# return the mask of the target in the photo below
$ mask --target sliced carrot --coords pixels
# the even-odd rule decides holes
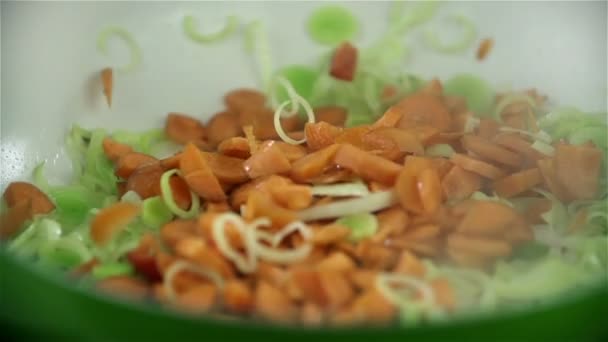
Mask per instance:
[[[196,237],[197,229],[197,220],[192,220],[178,219],[170,222],[162,226],[160,230],[160,234],[161,238],[165,245],[174,250],[178,242],[183,239],[192,237]]]
[[[464,135],[461,141],[464,148],[478,156],[482,159],[499,163],[516,168],[521,166],[523,161],[519,155],[497,145],[484,138],[472,135]]]
[[[497,179],[501,178],[505,176],[505,172],[498,168],[492,165],[482,161],[477,160],[459,153],[454,153],[450,159],[453,163],[468,171],[475,173],[487,178],[492,179]]]
[[[349,274],[351,281],[356,288],[360,290],[368,290],[376,287],[376,283],[377,271],[358,268]]]
[[[90,229],[91,237],[98,245],[104,245],[119,231],[123,229],[127,225],[139,214],[140,209],[138,205],[126,202],[118,202],[108,207],[101,209],[92,220]]]
[[[396,127],[403,128],[413,128],[421,126],[429,126],[437,128],[441,133],[449,130],[451,123],[451,117],[448,109],[439,97],[421,92],[407,97],[395,105],[397,110],[403,114]]]
[[[50,212],[55,209],[55,205],[50,200],[47,195],[34,185],[26,182],[18,182],[11,182],[6,189],[3,195],[7,205],[10,208],[25,200],[28,200],[32,215],[45,214]]]
[[[198,314],[210,311],[215,305],[217,298],[217,291],[214,285],[202,283],[188,289],[178,296],[173,304],[176,307],[186,312],[194,314]]]
[[[346,144],[350,144],[360,148],[365,148],[365,144],[363,142],[363,136],[371,131],[371,126],[365,125],[361,125],[363,126],[358,126],[344,129],[340,135],[335,138],[335,143]]]
[[[254,306],[254,297],[252,291],[245,282],[237,280],[231,280],[224,284],[222,302],[230,312],[242,314],[243,313],[247,313],[253,310]]]
[[[433,78],[433,79],[425,84],[419,91],[419,93],[430,95],[440,98],[443,94],[443,86],[441,82],[438,78]]]
[[[275,141],[274,145],[275,144],[281,151],[290,162],[297,160],[308,154],[306,148],[300,145],[294,145],[290,144],[280,141]]]
[[[316,122],[325,122],[331,125],[336,126],[344,126],[346,119],[348,114],[346,109],[342,107],[336,106],[328,106],[324,107],[315,108],[314,110]]]
[[[226,106],[230,111],[235,113],[239,113],[244,110],[250,108],[257,108],[265,106],[266,98],[263,93],[253,89],[240,88],[229,92],[224,96],[224,102]]]
[[[201,243],[188,246],[186,244],[193,240],[183,239],[177,243],[175,250],[179,255],[192,261],[209,270],[219,273],[221,277],[227,280],[234,278],[235,270],[229,261],[215,248],[207,244]],[[195,248],[187,248],[189,247],[197,247]]]
[[[536,168],[526,170],[522,171],[493,182],[492,186],[497,194],[502,197],[509,198],[526,191],[541,183],[543,179],[540,170]]]
[[[525,221],[521,215],[517,213],[514,209],[504,204],[492,201],[475,201],[469,208],[466,214],[457,228],[456,232],[468,235],[489,236],[498,236],[507,231],[519,229],[526,226]]]
[[[247,125],[242,127],[244,133],[249,146],[250,155],[254,153],[258,150],[258,145],[259,145],[254,133],[253,126],[249,125]]]
[[[249,144],[246,138],[242,137],[233,137],[222,141],[218,146],[217,150],[221,154],[232,157],[244,159],[248,158],[250,155],[250,151]]]
[[[327,169],[334,165],[333,163],[334,157],[340,146],[341,145],[335,144],[309,154],[293,163],[290,174],[291,178],[297,181],[303,182],[311,178],[319,176]]]
[[[531,200],[531,202],[527,206],[523,214],[527,222],[531,225],[543,224],[545,222],[541,215],[545,213],[550,210],[552,206],[552,202],[545,198],[536,198]]]
[[[531,143],[522,138],[515,134],[506,134],[502,133],[494,136],[492,140],[495,143],[505,148],[522,155],[526,158],[529,163],[535,163],[536,161],[545,157],[542,153],[531,147]]]
[[[143,199],[160,195],[161,194],[160,181],[162,174],[166,171],[160,166],[159,162],[154,164],[144,165],[135,170],[128,179],[126,185],[126,191],[134,191]]]
[[[283,208],[274,202],[270,195],[259,190],[253,190],[249,195],[246,206],[246,217],[251,219],[261,217],[266,217],[270,219],[275,227],[282,227],[296,220],[296,215],[295,211]]]
[[[417,186],[422,206],[426,213],[434,213],[439,207],[442,201],[442,192],[440,179],[436,170],[432,168],[422,170],[420,174],[417,177]]]
[[[496,120],[489,118],[481,118],[479,122],[479,127],[478,125],[477,133],[480,137],[488,140],[492,139],[498,135],[500,131],[500,124]]]
[[[320,285],[324,292],[327,299],[327,303],[326,307],[330,310],[339,308],[353,299],[355,295],[354,291],[346,275],[340,272],[328,271],[319,271],[319,279]]]
[[[181,152],[180,152],[173,155],[160,160],[160,165],[164,170],[179,169],[179,165],[181,157]]]
[[[350,170],[368,180],[373,180],[385,184],[394,184],[397,177],[402,168],[400,165],[362,150],[350,144],[341,144],[334,157],[335,164],[339,166]]]
[[[492,260],[476,253],[467,250],[457,249],[448,245],[446,248],[446,253],[450,259],[452,259],[457,264],[463,266],[475,268],[483,268]]]
[[[165,123],[165,132],[168,138],[179,144],[184,144],[191,142],[202,140],[205,138],[205,128],[200,121],[187,115],[179,113],[169,113]]]
[[[456,306],[456,297],[451,285],[447,278],[434,278],[430,283],[431,287],[433,290],[437,303],[448,310],[453,310]]]
[[[298,288],[304,300],[312,302],[322,307],[326,306],[328,301],[327,296],[320,282],[319,272],[305,268],[293,268],[290,273],[290,277],[293,281],[294,285]]]
[[[373,244],[370,240],[362,240],[356,247],[356,255],[361,264],[366,268],[379,270],[390,269],[397,263],[398,257],[397,252],[382,245]]]
[[[570,200],[571,196],[565,187],[558,181],[554,165],[554,159],[541,159],[537,161],[538,167],[542,175],[545,186],[559,199],[566,202]]]
[[[180,162],[180,169],[186,181],[191,189],[200,196],[211,201],[220,201],[225,200],[226,196],[218,180],[212,171],[199,149],[190,143],[184,148]]]
[[[392,235],[401,235],[407,227],[409,222],[409,218],[406,212],[400,207],[393,207],[377,214],[378,224],[378,232],[372,236],[371,241],[377,243],[383,243],[385,239]]]
[[[355,180],[356,176],[352,172],[352,171],[339,168],[334,168],[324,172],[324,173],[318,176],[308,179],[307,182],[313,184],[329,184],[343,182],[349,182]]]
[[[353,308],[359,318],[360,317],[366,321],[379,323],[391,321],[397,313],[396,307],[392,304],[376,289],[372,288],[365,292],[353,301]]]
[[[421,241],[430,239],[434,238],[438,236],[440,232],[440,227],[435,224],[428,223],[426,224],[420,225],[410,229],[408,229],[402,237],[406,240],[417,241]]]
[[[331,60],[330,71],[329,70],[330,75],[337,79],[345,81],[351,81],[354,79],[358,58],[358,49],[348,42],[344,42],[336,48]]]
[[[395,268],[393,272],[403,274],[420,278],[424,277],[426,270],[424,265],[415,255],[408,251],[403,251]]]
[[[455,165],[442,180],[441,186],[446,199],[451,200],[462,200],[467,198],[482,187],[482,178],[477,174],[465,170],[459,166]]]
[[[424,153],[424,150],[420,140],[419,136],[410,131],[397,128],[386,127],[388,128],[381,128],[373,130],[371,133],[379,134],[393,141],[398,149],[403,152],[416,154],[420,155]]]
[[[238,116],[230,112],[221,112],[214,115],[208,123],[206,131],[208,141],[211,145],[216,146],[224,140],[233,137],[241,136],[241,126],[239,122]]]
[[[462,234],[450,234],[447,238],[447,246],[457,249],[465,250],[488,257],[504,257],[510,255],[512,250],[510,244],[504,241],[488,238],[484,238],[461,235]]]
[[[282,288],[287,285],[289,278],[287,271],[281,267],[277,265],[262,261],[259,262],[256,274],[258,278],[258,280],[268,282],[269,284],[278,288]]]
[[[281,187],[279,186],[269,188],[269,191],[275,201],[283,207],[293,210],[300,210],[309,207],[312,203],[313,199],[312,190],[309,186],[299,185],[290,185]]]
[[[343,131],[343,129],[321,121],[322,122],[311,123],[307,123],[304,130],[307,142],[307,146],[314,151],[324,148],[333,144],[335,140]]]
[[[243,167],[250,178],[257,178],[274,174],[280,174],[289,172],[291,168],[291,164],[279,147],[275,145],[273,141],[269,141],[260,146],[259,150],[254,153],[244,162]]]
[[[132,265],[138,274],[153,282],[162,280],[162,276],[159,271],[156,263],[155,256],[160,250],[160,244],[156,237],[150,233],[146,233],[140,240],[138,247],[130,252],[126,256],[128,261]]]
[[[322,324],[324,319],[324,313],[320,307],[316,304],[309,302],[305,302],[302,306],[300,317],[301,322],[306,325],[311,326],[318,326]]]
[[[355,270],[357,266],[353,260],[343,252],[333,252],[320,262],[316,265],[316,269],[320,271],[335,272],[349,272]]]
[[[109,160],[113,162],[118,162],[119,158],[133,151],[133,149],[129,145],[118,143],[110,138],[106,137],[103,140],[102,145],[104,153]]]
[[[9,207],[4,213],[0,214],[0,240],[10,238],[16,234],[23,226],[26,221],[32,218],[32,202],[28,199],[24,199],[19,202]]]
[[[124,179],[128,179],[135,170],[143,166],[153,164],[159,162],[155,157],[145,154],[137,152],[130,152],[120,157],[116,163],[115,173],[117,177]]]
[[[237,158],[225,156],[217,153],[213,153],[203,152],[202,154],[207,163],[214,174],[220,182],[228,184],[239,184],[248,181],[249,177],[244,167],[244,160]]]
[[[592,146],[579,145],[579,146],[560,144],[556,147],[554,159],[554,164],[556,179],[566,190],[569,194],[572,200],[589,199],[594,199],[599,189],[600,169],[602,158],[602,153],[599,148]]]
[[[445,104],[451,113],[455,116],[459,114],[466,113],[467,111],[467,106],[466,99],[460,96],[444,95],[444,100]],[[461,131],[463,126],[459,126],[460,129],[454,129],[457,131]]]
[[[402,111],[396,106],[392,106],[372,125],[372,129],[395,127],[401,119],[403,115]]]
[[[418,188],[418,178],[422,171],[426,169],[432,169],[433,167],[431,160],[426,158],[409,156],[407,157],[403,168],[398,176],[395,188],[403,208],[414,213],[421,213],[425,211],[425,207],[423,205],[420,192]]]
[[[477,60],[482,61],[485,59],[491,50],[494,44],[494,40],[490,38],[484,38],[480,43],[477,50],[476,54]]]
[[[101,72],[101,79],[103,88],[103,92],[106,98],[106,102],[110,108],[112,104],[113,90],[113,72],[112,68],[104,68]]]
[[[262,281],[257,284],[255,295],[255,303],[256,313],[265,318],[280,322],[284,322],[292,320],[295,312],[295,309],[287,296],[282,291],[271,285]]]
[[[321,245],[327,245],[335,243],[343,240],[349,236],[351,231],[349,228],[338,224],[329,224],[331,225],[322,226],[318,229],[315,230],[312,239],[313,243]]]

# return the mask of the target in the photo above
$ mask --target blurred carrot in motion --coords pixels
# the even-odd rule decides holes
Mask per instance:
[[[104,68],[101,72],[101,78],[103,86],[103,92],[106,98],[107,103],[110,108],[112,104],[113,77],[113,72],[112,68]]]

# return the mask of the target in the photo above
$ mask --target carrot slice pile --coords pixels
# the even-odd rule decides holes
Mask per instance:
[[[99,245],[104,245],[118,232],[123,229],[139,214],[140,208],[134,204],[126,202],[119,202],[108,207],[104,208],[97,213],[91,222],[91,229],[90,227],[91,238]]]

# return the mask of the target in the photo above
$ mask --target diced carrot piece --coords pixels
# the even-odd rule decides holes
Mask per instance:
[[[510,255],[512,250],[510,244],[504,241],[488,238],[484,238],[468,236],[455,233],[447,236],[447,244],[448,246],[456,249],[467,250],[471,252],[489,257],[504,257]]]
[[[441,82],[438,78],[433,78],[433,79],[426,83],[419,91],[419,93],[430,95],[437,97],[442,97],[443,93],[443,86]]]
[[[188,289],[178,296],[173,304],[178,308],[186,312],[196,314],[207,312],[211,310],[215,305],[217,294],[216,287],[210,284],[203,283]]]
[[[499,133],[500,125],[495,119],[489,118],[480,118],[479,125],[477,130],[477,134],[482,138],[490,140],[497,136]]]
[[[388,322],[394,318],[397,312],[395,306],[388,301],[378,290],[374,288],[367,291],[356,299],[353,304],[354,310],[366,321],[378,323],[384,322]]]
[[[421,241],[431,239],[438,236],[440,232],[440,228],[437,224],[427,223],[415,227],[406,231],[403,237],[406,240],[417,241]]]
[[[244,167],[244,160],[242,159],[230,157],[215,153],[202,152],[202,155],[205,160],[214,174],[220,182],[228,184],[239,184],[248,181],[249,177]]]
[[[179,169],[179,165],[181,157],[181,152],[173,155],[160,160],[159,162],[161,167],[165,170],[178,169]]]
[[[106,98],[106,101],[108,105],[108,107],[111,107],[112,103],[113,93],[113,72],[112,68],[104,68],[101,72],[101,79],[103,88],[103,92]]]
[[[376,287],[376,283],[377,271],[362,269],[357,269],[350,273],[350,279],[353,284],[357,289],[362,290],[368,290]]]
[[[480,43],[477,50],[476,54],[477,60],[482,61],[485,59],[491,50],[494,44],[494,40],[490,38],[484,38]]]
[[[143,300],[149,293],[149,288],[143,281],[127,276],[116,276],[102,279],[96,283],[96,288],[110,295],[114,295],[120,297],[121,299],[134,300]]]
[[[336,106],[328,106],[324,107],[315,108],[314,110],[316,122],[325,122],[331,125],[336,126],[344,126],[348,114],[346,109],[342,107]]]
[[[545,157],[542,153],[531,147],[531,143],[522,138],[515,134],[498,134],[493,137],[492,141],[500,146],[520,154],[524,156],[528,162],[536,163],[536,161]]]
[[[47,195],[31,183],[23,182],[12,182],[7,187],[3,195],[5,201],[8,207],[12,207],[25,200],[29,202],[28,206],[30,207],[31,215],[45,214],[50,212],[55,209],[55,205],[50,200]]]
[[[504,204],[492,201],[475,201],[469,208],[460,225],[456,228],[456,232],[468,235],[496,236],[509,230],[514,230],[526,225],[522,217],[512,208]]]
[[[426,213],[434,213],[439,207],[442,201],[442,194],[441,185],[438,173],[435,169],[429,168],[421,171],[417,178],[417,186],[423,208]]]
[[[371,126],[367,125],[363,125],[344,129],[340,135],[335,138],[335,143],[342,144],[350,144],[360,148],[365,148],[365,145],[363,141],[363,136],[371,131]]]
[[[274,174],[288,173],[291,168],[291,164],[279,147],[275,145],[273,141],[269,141],[261,146],[259,150],[252,154],[250,158],[245,161],[243,165],[245,170],[250,178],[257,178]]]
[[[327,296],[320,282],[319,272],[313,270],[301,268],[296,268],[291,270],[290,276],[302,294],[304,300],[313,302],[318,305],[323,307],[326,306],[328,301]]]
[[[492,183],[492,187],[499,196],[509,198],[526,191],[541,183],[543,179],[541,174],[538,168],[534,168],[526,170],[508,176]]]
[[[246,210],[246,214],[247,218],[268,217],[272,222],[275,227],[282,227],[296,220],[296,212],[277,205],[272,199],[270,195],[258,190],[256,190],[251,192],[247,201]]]
[[[150,281],[156,282],[162,280],[162,276],[157,266],[155,255],[157,254],[160,249],[160,245],[156,239],[152,234],[145,234],[141,239],[138,247],[127,254],[127,260],[131,263],[138,274],[143,276]]]
[[[479,268],[483,268],[490,262],[494,260],[483,256],[472,252],[467,250],[456,249],[456,248],[447,245],[446,250],[446,254],[454,261],[459,265],[468,267]]]
[[[309,179],[320,175],[333,164],[334,157],[340,145],[334,144],[315,152],[309,154],[293,163],[290,175],[296,181],[304,182]]]
[[[98,245],[103,245],[109,241],[114,235],[132,221],[139,213],[140,207],[134,204],[126,202],[119,202],[102,209],[92,218],[90,231],[91,237]]]
[[[447,200],[462,200],[470,197],[475,192],[482,188],[482,178],[478,174],[465,170],[459,166],[455,165],[443,179],[441,185],[445,196]]]
[[[218,180],[212,171],[199,149],[190,143],[184,148],[180,162],[180,170],[181,170],[186,182],[193,191],[200,196],[211,201],[220,201],[225,200],[226,196]]]
[[[327,299],[327,306],[330,310],[338,308],[347,303],[354,297],[354,291],[347,277],[343,273],[332,271],[319,271],[319,279],[320,285],[324,292]]]
[[[354,270],[356,266],[353,260],[343,252],[334,252],[328,256],[328,257],[317,264],[316,269],[320,271],[342,272],[346,272]]]
[[[373,130],[363,136],[363,142],[369,145],[371,136],[383,137],[391,142],[399,151],[409,153],[420,155],[424,154],[424,149],[417,135],[410,131],[397,128],[387,127]],[[385,145],[384,148],[388,148],[393,147],[390,145]],[[382,149],[382,144],[377,147]]]
[[[368,180],[372,180],[387,184],[394,184],[397,177],[402,168],[400,165],[362,150],[352,145],[346,144],[342,144],[334,157],[334,162],[340,166],[348,169]]]
[[[520,167],[523,161],[520,156],[485,139],[477,136],[470,135],[466,135],[461,139],[464,148],[483,159],[514,167]]]
[[[357,246],[356,253],[359,260],[365,268],[376,269],[386,269],[394,267],[398,259],[398,254],[393,250],[383,246],[372,243],[370,240],[362,240]]]
[[[205,139],[205,128],[200,121],[187,115],[179,113],[169,113],[165,125],[165,132],[168,137],[175,142],[181,144],[185,144],[189,142],[199,141]]]
[[[403,128],[415,128],[421,126],[429,126],[437,128],[441,132],[448,131],[451,126],[451,117],[448,109],[439,97],[421,92],[416,94],[408,96],[395,105],[396,109],[403,114],[396,127]]]
[[[420,192],[418,188],[419,176],[423,170],[434,168],[431,160],[426,158],[410,156],[406,158],[404,166],[398,177],[395,188],[403,208],[414,213],[421,213],[425,211],[425,207],[423,205]]]
[[[113,162],[117,162],[121,157],[133,151],[133,149],[129,145],[118,143],[110,138],[106,137],[103,140],[102,145],[104,153],[109,160]]]
[[[178,242],[183,239],[197,236],[196,235],[197,223],[195,220],[190,220],[178,219],[170,222],[161,227],[160,231],[160,235],[164,244],[172,250],[174,250]]]
[[[225,283],[223,290],[223,303],[228,310],[235,313],[247,313],[254,309],[254,297],[252,292],[248,285],[245,282],[237,280],[232,280]]]
[[[403,115],[402,111],[396,106],[392,106],[372,125],[372,129],[387,128],[391,128],[396,126],[401,119]]]
[[[545,213],[550,210],[552,206],[552,202],[545,198],[535,198],[537,199],[532,199],[531,203],[527,206],[523,214],[528,224],[532,225],[541,224],[545,223],[545,222],[541,215]]]
[[[312,239],[313,243],[321,245],[327,245],[335,243],[343,240],[349,236],[351,232],[350,228],[337,224],[329,224],[331,225],[321,226],[319,229],[315,230]]]
[[[242,137],[234,137],[223,140],[217,147],[219,153],[227,156],[244,159],[248,158],[251,155],[250,152],[249,144],[246,138]]]
[[[156,158],[146,154],[136,152],[132,152],[124,155],[117,160],[115,174],[119,177],[123,179],[128,179],[134,171],[140,167],[147,165],[153,164],[159,162]]]
[[[281,151],[290,162],[297,160],[308,154],[306,148],[300,145],[294,145],[279,141],[275,141],[274,143]]]
[[[235,273],[234,269],[231,263],[225,258],[221,252],[205,243],[200,239],[196,240],[195,238],[187,238],[179,241],[176,246],[175,251],[178,255],[186,258],[198,264],[204,268],[219,273],[222,278],[226,279],[230,279],[234,277]]]
[[[268,319],[279,322],[286,322],[292,320],[294,313],[294,308],[288,297],[280,290],[261,280],[257,285],[255,293],[255,304],[256,312],[261,316]]]
[[[0,241],[14,236],[23,226],[26,221],[32,218],[32,201],[29,199],[24,199],[8,208],[4,213],[0,214]]]
[[[459,153],[454,153],[450,159],[453,163],[468,171],[478,174],[482,176],[493,180],[501,178],[505,176],[505,172],[502,170],[492,165],[482,161],[477,160]]]
[[[322,325],[324,318],[323,312],[319,306],[315,304],[310,302],[306,302],[302,307],[300,317],[301,322],[306,325],[317,326]]]
[[[143,199],[160,195],[161,194],[160,181],[162,174],[166,171],[160,166],[160,162],[155,164],[143,165],[134,171],[127,180],[126,187],[126,191],[134,191]]]
[[[224,96],[224,102],[226,106],[230,111],[235,113],[239,113],[244,110],[250,108],[255,108],[264,107],[266,101],[266,97],[263,93],[253,89],[240,88],[229,92]]]
[[[453,310],[456,305],[456,300],[454,292],[449,282],[446,278],[434,278],[430,284],[433,290],[437,303],[443,307],[449,310]]]
[[[214,147],[226,139],[234,137],[241,136],[241,127],[238,116],[230,112],[221,112],[214,115],[208,123],[206,131],[208,142]]]
[[[377,243],[383,243],[385,239],[392,235],[397,235],[402,233],[406,228],[408,226],[409,218],[406,212],[402,208],[398,207],[394,207],[380,212],[377,216],[379,229],[377,233],[372,236],[371,241]]]
[[[316,151],[334,144],[336,138],[343,132],[343,128],[334,126],[328,123],[320,121],[322,122],[311,123],[307,123],[304,130],[307,142],[307,145],[311,150]]]
[[[424,277],[426,270],[425,266],[422,263],[416,256],[411,253],[407,251],[403,251],[401,255],[397,265],[392,272],[399,273],[420,278]]]
[[[298,210],[306,208],[312,204],[313,196],[311,187],[302,185],[288,185],[290,186],[276,187],[269,187],[269,191],[275,201],[282,206],[292,210]]]
[[[593,199],[598,192],[602,157],[602,152],[598,147],[581,145],[579,146],[560,144],[555,149],[554,163],[556,180],[564,187],[569,194],[572,200]]]
[[[332,58],[330,68],[330,75],[337,79],[345,81],[351,81],[354,79],[357,66],[358,56],[358,49],[348,42],[344,42],[337,47]]]

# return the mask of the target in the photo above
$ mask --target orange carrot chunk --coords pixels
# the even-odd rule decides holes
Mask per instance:
[[[477,160],[462,154],[454,153],[450,159],[454,164],[459,166],[466,170],[480,175],[487,178],[492,179],[497,179],[502,178],[505,174],[505,172],[498,168],[492,165],[482,161]]]
[[[128,145],[119,143],[107,137],[103,139],[102,145],[104,153],[109,160],[113,162],[117,162],[121,157],[129,153],[133,152],[133,149]]]
[[[348,42],[344,42],[339,46],[337,47],[331,60],[330,75],[337,79],[350,82],[354,79],[358,58],[358,49]]]
[[[600,169],[602,158],[602,151],[596,147],[585,145],[576,146],[572,145],[560,144],[555,149],[554,163],[556,179],[565,189],[569,193],[571,200],[588,199],[592,199],[596,196],[599,186]]]
[[[157,163],[158,161],[157,159],[149,155],[137,152],[130,152],[120,157],[116,163],[115,175],[123,179],[128,179],[135,170],[142,166]]]
[[[170,139],[179,144],[184,144],[204,139],[205,135],[205,128],[200,121],[196,120],[196,119],[186,115],[178,113],[169,113],[165,125],[165,132]]]
[[[5,212],[0,215],[0,241],[11,237],[15,235],[23,226],[26,221],[32,218],[32,203],[30,199],[25,199],[8,208]]]
[[[347,118],[347,112],[345,108],[337,106],[328,106],[324,107],[316,108],[314,110],[316,122],[325,122],[331,125],[336,126],[344,126]]]
[[[511,175],[496,181],[492,185],[492,186],[497,194],[502,197],[508,198],[524,192],[534,187],[542,182],[542,176],[540,170],[536,167],[531,169],[525,170]]]
[[[139,206],[126,202],[118,202],[108,207],[101,209],[92,220],[90,229],[91,237],[98,245],[104,245],[119,231],[132,221],[139,213]]]
[[[220,201],[225,200],[226,196],[217,178],[212,171],[199,149],[190,142],[184,149],[180,161],[180,169],[190,189],[200,196],[211,201]]]
[[[341,145],[335,144],[309,154],[293,163],[292,166],[290,176],[296,181],[303,182],[311,178],[319,176],[323,174],[325,170],[333,166],[333,160],[336,153],[340,146]]]
[[[442,188],[447,200],[464,200],[481,188],[482,182],[481,176],[465,170],[459,166],[453,166],[451,169],[442,180]]]
[[[402,116],[397,125],[400,128],[413,128],[421,126],[429,126],[437,128],[441,133],[449,130],[451,126],[451,117],[448,109],[439,97],[421,92],[407,97],[394,106],[397,111],[401,112]]]
[[[214,115],[208,123],[206,131],[208,141],[212,146],[216,146],[224,140],[232,137],[241,136],[241,126],[239,122],[238,116],[230,112],[221,112]]]
[[[473,153],[483,159],[514,167],[520,167],[522,163],[522,158],[517,154],[490,142],[490,141],[480,137],[471,135],[466,135],[462,137],[461,141],[465,149]]]
[[[317,122],[315,123],[307,123],[304,130],[307,142],[307,146],[314,151],[324,148],[333,144],[335,140],[343,131],[343,128],[337,127],[325,122]]]
[[[47,195],[32,184],[25,182],[12,182],[6,189],[3,196],[8,207],[12,207],[25,200],[30,201],[31,211],[31,215],[45,214],[54,210],[55,206],[50,200]]]
[[[384,184],[394,184],[398,174],[402,169],[400,165],[378,156],[369,153],[349,144],[342,144],[335,154],[334,161],[338,166],[348,169],[368,180],[377,181]]]
[[[101,72],[101,79],[103,88],[103,92],[106,98],[107,103],[110,108],[112,104],[113,88],[113,72],[112,68],[104,68]]]
[[[260,146],[259,150],[252,154],[242,165],[250,178],[257,178],[270,175],[289,172],[291,168],[291,164],[282,151],[273,141],[269,141]]]

